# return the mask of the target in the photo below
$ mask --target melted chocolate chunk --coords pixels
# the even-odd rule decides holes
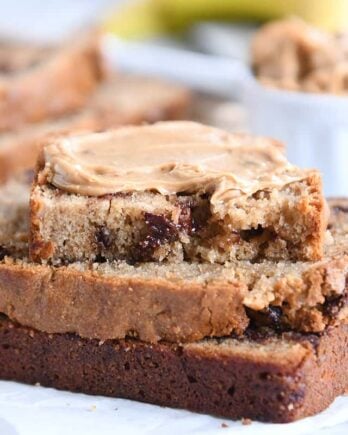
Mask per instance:
[[[335,318],[338,315],[342,308],[348,304],[348,292],[343,294],[336,297],[332,298],[326,300],[323,306],[323,313],[331,318]]]
[[[106,248],[110,248],[112,244],[112,239],[111,234],[109,229],[105,227],[99,227],[95,235],[97,243],[103,246],[102,247]]]
[[[180,215],[178,221],[178,225],[180,229],[184,231],[188,234],[191,234],[192,232],[193,223],[192,218],[192,212],[190,207],[189,206],[185,206],[181,208],[181,210]]]
[[[138,246],[134,249],[133,256],[135,262],[142,261],[150,261],[156,248],[166,243],[172,243],[178,239],[179,229],[177,225],[166,217],[162,215],[157,215],[150,213],[145,213],[145,220],[147,231],[144,239],[139,242]]]
[[[209,206],[196,206],[191,209],[192,219],[192,226],[191,233],[197,233],[203,230],[206,226],[208,221],[211,217],[212,216],[211,211]]]
[[[107,260],[103,255],[99,254],[98,253],[95,259],[95,262],[98,263],[103,263],[107,262]]]
[[[180,229],[184,231],[189,235],[193,235],[197,233],[206,227],[207,223],[211,216],[210,205],[209,199],[207,194],[202,194],[199,198],[193,197],[181,197],[178,195],[179,199],[177,205],[181,208],[181,212],[179,218],[178,225]]]
[[[275,338],[282,338],[290,341],[299,342],[305,344],[309,344],[317,352],[320,342],[320,338],[321,334],[308,333],[280,330],[276,330],[272,327],[262,326],[249,326],[242,336],[234,337],[242,341],[246,338],[253,341],[260,343],[265,343]]]
[[[256,327],[252,325],[250,325],[247,330],[246,330],[242,336],[238,337],[240,340],[244,340],[246,338],[249,340],[255,341],[259,343],[263,343],[273,338],[278,337],[279,337],[279,332],[275,330],[265,326],[258,326]]]
[[[245,241],[251,241],[253,238],[261,236],[264,230],[264,228],[260,225],[259,224],[257,228],[253,228],[249,230],[241,230],[240,233],[240,237]]]
[[[274,306],[270,306],[262,311],[255,311],[251,309],[247,308],[247,314],[250,319],[251,327],[256,327],[265,326],[270,327],[277,331],[285,330],[282,323],[282,308]]]
[[[9,251],[5,248],[2,246],[0,246],[0,260],[3,260],[5,256],[6,256],[10,255]]]
[[[145,222],[149,229],[149,233],[146,239],[148,243],[154,246],[158,246],[161,244],[176,241],[178,234],[178,229],[176,225],[171,220],[166,217],[162,215],[157,215],[150,213],[145,213]]]

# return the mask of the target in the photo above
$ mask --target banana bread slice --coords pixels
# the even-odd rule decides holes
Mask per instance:
[[[49,334],[30,329],[11,322],[5,317],[0,317],[0,378],[89,394],[119,397],[236,419],[246,418],[268,422],[286,423],[315,414],[323,410],[340,394],[344,394],[348,387],[348,325],[328,329],[321,335],[285,333],[278,334],[270,330],[249,330],[242,338],[211,339],[195,343],[180,345],[161,344],[151,345],[136,340],[106,341],[84,339],[72,334]]]
[[[196,123],[184,121],[157,123],[149,126],[125,127],[102,133],[50,138],[39,159],[36,181],[31,194],[31,257],[35,262],[46,261],[55,265],[81,261],[125,260],[130,263],[196,261],[222,264],[234,260],[314,260],[322,257],[324,235],[327,223],[327,212],[322,192],[321,177],[317,171],[300,169],[287,162],[280,144],[268,139],[232,134]]]
[[[0,132],[16,129],[27,123],[34,123],[71,112],[81,107],[89,97],[103,77],[102,64],[98,38],[93,34],[70,40],[58,47],[39,47],[26,44],[4,43],[0,46],[0,82],[1,86],[0,107]]]
[[[294,329],[300,331],[322,332],[327,326],[346,323],[348,318],[348,301],[346,284],[348,273],[348,202],[341,199],[332,203],[330,227],[331,235],[327,240],[324,259],[314,262],[264,262],[236,261],[223,265],[204,263],[159,263],[151,262],[132,266],[125,262],[77,263],[57,267],[36,264],[20,258],[5,257],[0,264],[0,311],[22,324],[44,331],[54,333],[74,332],[83,337],[103,340],[132,336],[148,342],[163,340],[178,342],[197,340],[207,336],[222,336],[232,333],[241,334],[249,324],[266,325],[278,330]]]
[[[25,170],[34,168],[42,142],[42,137],[49,133],[72,131],[99,131],[127,124],[138,124],[157,121],[183,118],[187,112],[191,99],[189,91],[183,87],[156,79],[138,76],[115,74],[109,74],[106,80],[101,83],[82,109],[66,116],[32,125],[27,125],[15,131],[2,134],[0,138],[0,183],[6,182],[16,173],[20,173]]]

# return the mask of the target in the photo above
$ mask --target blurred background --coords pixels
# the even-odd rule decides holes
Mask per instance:
[[[245,131],[274,137],[286,143],[289,157],[292,162],[307,167],[318,167],[324,173],[325,191],[330,196],[348,196],[348,179],[346,175],[348,162],[348,101],[345,93],[323,92],[304,92],[300,89],[269,87],[255,79],[251,66],[251,41],[259,27],[266,22],[287,17],[299,17],[319,31],[330,34],[343,35],[348,28],[348,0],[51,0],[47,2],[36,0],[24,0],[8,1],[0,0],[1,7],[0,24],[0,35],[2,39],[12,39],[37,43],[56,43],[69,36],[91,27],[100,27],[103,32],[103,51],[109,67],[118,71],[162,78],[183,84],[195,93],[190,116],[194,119],[235,131]],[[275,43],[278,36],[274,33],[265,43],[265,49]]]

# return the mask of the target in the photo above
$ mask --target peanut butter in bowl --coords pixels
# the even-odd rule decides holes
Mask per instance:
[[[264,26],[257,32],[252,44],[252,62],[255,75],[264,85],[287,90],[318,93],[327,93],[345,96],[348,92],[348,33],[332,33],[321,30],[297,18],[291,18],[273,22]]]

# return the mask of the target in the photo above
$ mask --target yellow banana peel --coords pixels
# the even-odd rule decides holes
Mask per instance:
[[[348,0],[129,0],[109,17],[104,24],[104,29],[124,38],[143,38],[156,36],[165,33],[182,30],[194,22],[202,20],[231,20],[263,21],[291,15],[296,15],[317,26],[327,30],[336,31],[348,28]]]

